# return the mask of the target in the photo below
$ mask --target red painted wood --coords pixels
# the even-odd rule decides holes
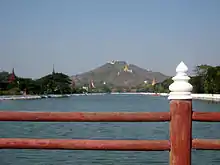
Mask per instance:
[[[195,149],[200,150],[220,150],[220,140],[212,139],[213,140],[209,139],[193,139],[192,143],[192,147]]]
[[[170,123],[170,141],[171,145],[170,156],[170,165],[191,165],[191,153],[192,125],[192,101],[190,100],[171,100],[170,105],[171,120]]]
[[[169,145],[169,141],[167,140],[80,140],[58,139],[30,139],[8,138],[0,138],[0,149],[52,149],[79,150],[108,150],[137,151],[158,151],[169,150],[170,146]]]
[[[170,119],[170,113],[168,112],[21,112],[15,111],[17,112],[5,111],[0,111],[0,121],[37,121],[64,122],[158,122],[169,121]]]
[[[192,117],[193,121],[208,122],[220,122],[220,112],[193,112],[193,116]]]

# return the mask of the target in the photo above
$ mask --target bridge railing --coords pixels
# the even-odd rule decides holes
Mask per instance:
[[[189,78],[186,73],[188,70],[187,66],[182,62],[181,62],[176,69],[177,74],[173,78],[173,82],[169,88],[171,92],[168,99],[170,100],[170,112],[22,112],[0,111],[0,121],[22,121],[26,122],[30,121],[39,122],[163,122],[170,121],[170,140],[95,140],[73,139],[40,139],[18,138],[0,138],[0,149],[43,149],[88,150],[110,150],[133,151],[164,151],[168,150],[170,153],[170,165],[191,165],[191,149],[214,150],[220,150],[220,140],[192,139],[192,121],[209,122],[220,122],[220,112],[192,112],[192,98],[191,93],[192,89],[192,85],[188,83]]]

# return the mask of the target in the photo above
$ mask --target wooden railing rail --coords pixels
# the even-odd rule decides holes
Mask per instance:
[[[105,150],[134,151],[160,151],[169,150],[170,146],[169,145],[169,141],[167,140],[88,140],[76,139],[72,140],[68,139],[41,139],[9,138],[1,138],[0,141],[0,148],[5,149],[55,149],[76,150]]]
[[[20,121],[51,122],[159,122],[170,121],[170,113],[168,112],[20,112],[16,111],[12,112],[8,111],[0,111],[0,121]]]
[[[176,69],[177,74],[173,79],[174,81],[169,88],[171,92],[168,99],[170,100],[170,112],[36,112],[0,111],[0,121],[20,121],[49,122],[163,122],[170,121],[170,140],[94,140],[72,139],[39,139],[17,138],[0,138],[0,149],[43,149],[88,150],[110,150],[133,151],[164,151],[169,150],[170,154],[170,165],[191,165],[191,149],[206,150],[220,150],[220,140],[196,139],[192,139],[192,121],[207,122],[220,122],[220,112],[192,112],[192,95],[191,97],[192,86],[188,82],[189,78],[186,73],[188,69],[186,65],[182,62],[181,62]]]
[[[0,111],[0,121],[24,121],[45,122],[163,122],[170,121],[171,117],[170,112],[41,112],[19,111],[12,111],[14,112],[6,111]],[[220,112],[194,112],[196,111],[192,112],[192,121],[207,122],[220,122]]]
[[[206,122],[220,122],[220,112],[193,112],[192,119],[193,121]]]
[[[210,140],[206,139],[193,139],[192,143],[192,147],[193,149],[202,150],[220,150],[220,140],[212,139],[213,140],[209,139]]]

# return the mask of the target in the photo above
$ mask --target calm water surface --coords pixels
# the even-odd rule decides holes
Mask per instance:
[[[0,122],[0,137],[3,138],[12,137],[45,138],[68,138],[73,139],[77,138],[86,139],[169,139],[169,127],[168,122],[163,123],[110,123],[106,122],[100,123],[56,123],[48,122],[44,123],[28,122]],[[41,150],[0,150],[0,165],[84,165],[165,165],[169,165],[169,152],[134,152],[128,151],[124,152],[120,151],[73,151]],[[20,110],[33,111],[82,111],[87,112],[91,111],[102,112],[110,112],[115,111],[126,112],[124,111],[145,112],[149,111],[153,112],[164,111],[169,111],[169,103],[166,97],[160,97],[133,95],[106,95],[102,96],[74,96],[69,98],[65,98],[38,100],[2,101],[0,103],[0,110],[16,111]],[[220,123],[201,123],[193,122],[193,138],[220,138]],[[192,157],[193,165],[220,165],[220,152],[216,151],[192,151]],[[193,109],[197,111],[220,111],[220,104],[212,104],[202,101],[193,101]]]

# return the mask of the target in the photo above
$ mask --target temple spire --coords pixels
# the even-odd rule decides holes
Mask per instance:
[[[55,70],[54,65],[53,63],[53,69],[52,74],[55,74]]]
[[[12,74],[15,75],[14,71],[14,67],[12,70]]]
[[[156,83],[156,79],[154,77],[152,81],[152,85],[153,87]]]
[[[15,75],[14,69],[13,67],[12,72],[9,76],[9,80],[8,78],[9,83],[10,83],[14,81],[15,81],[16,76]]]

